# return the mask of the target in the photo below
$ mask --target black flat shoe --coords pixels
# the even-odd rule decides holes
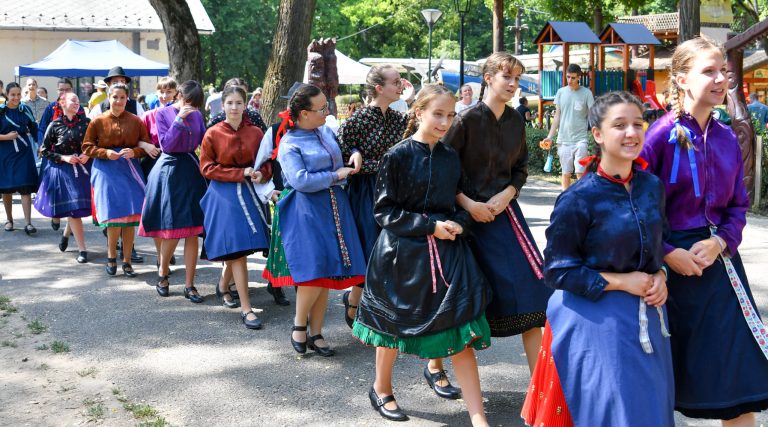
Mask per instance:
[[[76,259],[77,262],[81,264],[87,263],[88,262],[87,255],[87,251],[80,251],[78,256]]]
[[[69,239],[68,237],[64,236],[62,236],[59,243],[58,247],[61,252],[65,252],[68,247]]]
[[[424,369],[424,376],[430,386],[438,396],[442,398],[455,400],[461,398],[461,389],[452,386],[448,380],[446,372],[442,370],[436,373],[430,372],[428,365]],[[446,381],[449,385],[445,386],[440,386],[436,383],[442,380]]]
[[[235,301],[234,297],[231,293],[231,291],[225,292],[221,292],[218,285],[216,285],[216,297],[222,301],[224,306],[231,309],[236,308],[240,305]],[[232,296],[232,301],[228,301],[223,297],[226,295],[230,295],[231,298]]]
[[[33,234],[37,232],[37,229],[31,224],[27,224],[24,228],[25,233],[28,235],[29,235]]]
[[[256,317],[256,318],[252,320],[248,320],[247,317],[248,315],[252,314],[256,315],[252,312],[241,312],[241,318],[246,328],[251,329],[260,329],[262,328],[262,324],[261,320]]]
[[[233,283],[228,286],[229,292],[234,300],[239,300],[240,298],[238,291],[236,289],[236,285]]]
[[[108,275],[113,276],[116,274],[117,268],[116,258],[108,258],[107,261],[108,261],[106,267],[105,265],[105,269]]]
[[[384,407],[387,403],[395,401],[394,395],[379,397],[372,386],[369,392],[369,397],[372,407],[384,418],[393,421],[406,421],[409,419],[399,406],[393,410],[388,409]]]
[[[60,228],[60,222],[54,222],[52,219],[51,221],[51,227],[54,231],[58,231]]]
[[[306,332],[307,330],[307,326],[296,326],[294,325],[291,330],[291,335],[290,339],[293,347],[296,352],[302,354],[306,353],[307,349],[307,341],[303,342],[294,341],[292,333],[295,331]]]
[[[7,232],[11,232],[14,231],[13,221],[6,221],[4,226],[4,230]]]
[[[271,283],[268,283],[267,292],[271,294],[274,298],[275,304],[282,306],[286,306],[291,305],[289,301],[286,297],[281,287],[276,287],[278,288],[273,287]]]
[[[131,261],[134,263],[142,263],[145,261],[144,260],[143,256],[138,255],[134,247],[131,252]]]
[[[169,263],[171,265],[176,265],[176,259],[175,255],[172,255],[170,260]]]
[[[137,276],[138,275],[134,270],[131,264],[123,263],[122,266],[123,274],[128,277],[132,278]]]
[[[350,294],[351,296],[351,291],[347,291],[343,293],[342,299],[344,306],[344,318],[346,323],[350,329],[353,328],[354,319],[348,315],[348,311],[351,307],[356,309],[358,306],[350,305],[349,300]]]
[[[315,344],[315,340],[323,340],[323,335],[319,334],[314,336],[308,337],[307,346],[310,349],[314,351],[321,356],[326,357],[330,357],[335,355],[335,351],[328,347],[320,347]]]
[[[155,288],[158,294],[162,297],[168,297],[170,293],[169,292],[169,287],[168,276],[161,276],[158,278],[158,282],[155,286]],[[161,286],[164,284],[166,286]]]
[[[201,296],[197,293],[197,289],[193,286],[191,287],[185,287],[184,290],[184,297],[194,303],[202,303],[204,300],[202,296]]]
[[[160,274],[160,272],[159,257],[156,262],[156,267],[158,271],[158,274]],[[173,269],[172,271],[169,267],[168,272],[168,274],[169,276],[173,274]],[[172,262],[171,264],[173,264]]]

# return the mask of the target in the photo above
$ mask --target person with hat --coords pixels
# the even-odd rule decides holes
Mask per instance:
[[[88,110],[90,111],[97,105],[101,104],[107,97],[106,90],[108,86],[104,80],[100,80],[94,84],[95,92],[91,96],[88,103]]]
[[[261,102],[262,93],[263,91],[261,87],[257,87],[253,94],[251,99],[249,102],[249,107],[256,111],[256,112],[260,112]]]
[[[124,70],[121,66],[117,66],[110,69],[106,78],[104,78],[104,82],[110,87],[117,83],[121,83],[127,85],[131,83],[131,78],[127,76]],[[89,118],[93,119],[100,116],[104,112],[110,109],[110,103],[108,99],[106,99],[99,104],[93,107],[89,114]],[[128,99],[125,108],[126,111],[140,117],[144,114],[144,110],[138,102],[134,99]]]

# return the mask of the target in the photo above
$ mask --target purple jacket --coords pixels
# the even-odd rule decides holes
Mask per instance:
[[[690,131],[695,149],[691,152],[677,147],[677,142],[670,142],[670,133],[675,128],[674,113],[670,112],[657,121],[647,130],[644,149],[640,156],[649,162],[648,171],[660,177],[664,184],[666,196],[666,213],[670,229],[674,231],[692,229],[713,225],[718,226],[717,235],[725,241],[731,254],[735,254],[742,239],[742,232],[746,222],[746,214],[749,204],[747,193],[743,181],[743,167],[741,151],[736,136],[731,128],[712,118],[707,125],[706,136],[692,116],[685,112],[679,122]],[[675,248],[665,242],[665,253],[671,252]],[[697,173],[691,174],[694,167]],[[675,162],[678,166],[675,174]]]
[[[180,123],[175,120],[179,110],[172,106],[167,106],[156,110],[156,123],[160,146],[163,152],[168,153],[193,153],[201,143],[206,130],[202,115],[199,111],[192,112]]]

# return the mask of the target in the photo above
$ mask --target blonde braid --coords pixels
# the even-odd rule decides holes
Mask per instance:
[[[414,134],[417,128],[417,124],[416,115],[414,111],[408,112],[408,120],[406,129],[403,135],[403,139],[407,139]]]
[[[479,102],[483,101],[484,92],[487,84],[484,79],[483,79],[481,83],[481,87],[478,100]]]
[[[680,95],[681,90],[672,76],[670,78],[670,89],[671,101],[670,103],[675,116],[675,122],[679,121],[683,114],[684,109],[682,97]],[[677,129],[677,140],[681,147],[686,150],[691,149],[691,141],[690,141],[680,125]]]

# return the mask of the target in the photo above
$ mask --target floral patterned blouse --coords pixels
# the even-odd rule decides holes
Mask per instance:
[[[52,122],[49,126],[45,134],[41,151],[41,155],[50,160],[57,162],[61,162],[61,157],[64,155],[80,154],[82,144],[90,119],[76,114],[73,116],[73,120],[69,120],[66,116],[61,116]]]
[[[341,125],[338,136],[345,165],[354,151],[360,151],[363,157],[362,174],[377,174],[379,167],[379,162],[383,156],[390,148],[403,139],[403,135],[407,122],[407,115],[389,108],[384,115],[379,107],[367,106],[358,110]]]

